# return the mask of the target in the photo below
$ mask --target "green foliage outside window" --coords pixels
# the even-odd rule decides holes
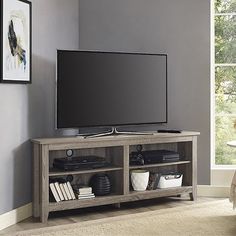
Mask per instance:
[[[215,63],[236,63],[236,54],[235,56],[236,50],[236,16],[215,16]]]
[[[236,12],[236,0],[215,0],[215,12],[218,13],[227,13]]]
[[[236,64],[236,16],[232,14],[230,15],[215,15],[215,64],[224,64],[215,68],[215,114],[216,112],[215,122],[216,138],[215,136],[216,155],[215,164],[236,164],[236,148],[234,148],[227,146],[227,141],[236,140],[236,66],[223,66],[226,64]],[[236,13],[236,0],[215,0],[215,13]]]

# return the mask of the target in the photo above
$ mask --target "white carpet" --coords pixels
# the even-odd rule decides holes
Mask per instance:
[[[226,200],[219,200],[206,203],[199,203],[189,206],[177,207],[152,211],[143,213],[139,213],[126,216],[119,216],[115,217],[72,224],[34,230],[30,230],[13,234],[13,235],[24,236],[34,235],[53,236],[102,236],[106,235],[119,236],[131,236],[160,235],[166,236],[187,235],[221,236],[230,235],[236,235],[236,211],[232,211],[232,205]]]

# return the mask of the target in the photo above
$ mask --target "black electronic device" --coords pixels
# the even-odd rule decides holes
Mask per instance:
[[[118,127],[126,125],[153,124],[167,122],[167,54],[130,53],[110,52],[88,51],[79,51],[57,50],[57,112],[56,116],[57,124],[57,128],[103,127]]]
[[[107,162],[105,158],[97,156],[81,156],[79,157],[73,157],[72,159],[64,158],[58,158],[54,159],[53,166],[54,168],[61,169],[67,171],[79,170],[88,169],[100,168],[109,166],[112,165],[108,162]]]
[[[130,157],[130,165],[139,165],[161,163],[173,162],[178,161],[180,160],[180,156],[178,152],[167,150],[147,150],[149,151],[144,151],[138,152],[140,151],[131,152]]]
[[[156,131],[159,133],[180,133],[183,131],[179,129],[160,129]]]

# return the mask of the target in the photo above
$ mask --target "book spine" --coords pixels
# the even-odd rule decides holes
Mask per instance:
[[[70,183],[71,182],[67,182],[67,186],[69,190],[71,196],[74,201],[76,198],[74,192]]]
[[[60,183],[59,185],[65,199],[65,200],[69,200],[65,191],[63,183]]]
[[[79,194],[88,194],[92,193],[92,188],[91,187],[88,187],[84,188],[79,188],[78,191]]]
[[[56,202],[60,202],[61,201],[55,187],[54,183],[50,183],[49,186],[51,190],[53,196],[56,201]]]
[[[78,199],[86,199],[95,198],[94,194],[93,196],[78,196]]]
[[[79,194],[91,194],[93,192],[91,191],[78,191]]]
[[[79,197],[84,197],[89,196],[87,197],[91,196],[95,196],[94,193],[90,193],[92,194],[78,194]]]
[[[54,184],[55,186],[61,201],[65,200],[64,199],[64,197],[61,190],[58,182],[55,182]]]
[[[66,194],[68,198],[68,200],[72,200],[73,199],[71,195],[70,194],[68,187],[66,183],[63,183]]]

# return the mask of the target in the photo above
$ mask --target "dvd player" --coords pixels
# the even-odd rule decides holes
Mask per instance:
[[[106,167],[111,165],[104,157],[94,156],[81,156],[79,157],[74,157],[70,159],[66,158],[58,158],[54,159],[53,166],[55,168],[70,171],[77,170],[90,169]]]
[[[131,152],[130,157],[130,164],[133,165],[139,165],[161,163],[175,162],[180,160],[180,156],[178,152],[166,150],[149,150],[147,151],[139,151]]]

